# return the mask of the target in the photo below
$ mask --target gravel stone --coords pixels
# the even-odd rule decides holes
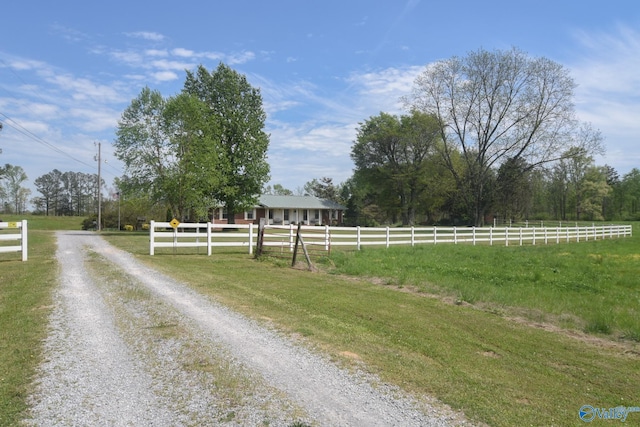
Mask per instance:
[[[60,283],[55,292],[49,334],[44,344],[45,361],[40,368],[34,392],[30,398],[31,410],[22,424],[32,426],[188,426],[220,425],[231,426],[288,426],[296,422],[321,426],[452,426],[471,425],[464,417],[434,400],[413,400],[398,389],[361,370],[353,372],[340,368],[325,357],[306,348],[281,334],[237,313],[188,287],[140,263],[131,254],[113,247],[94,232],[57,232]],[[91,273],[89,254],[93,251],[117,268],[119,277],[102,280]],[[233,381],[227,386],[220,385],[219,368]],[[162,336],[163,328],[174,332]],[[134,289],[138,296],[127,295]]]

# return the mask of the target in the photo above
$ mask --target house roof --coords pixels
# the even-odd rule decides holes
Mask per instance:
[[[312,196],[293,196],[271,195],[260,195],[258,203],[261,207],[273,209],[273,208],[296,209],[322,209],[345,210],[345,207],[330,200],[322,199]]]

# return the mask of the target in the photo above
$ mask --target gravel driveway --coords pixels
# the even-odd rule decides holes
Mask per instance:
[[[41,426],[180,426],[186,425],[267,426],[313,425],[324,426],[427,426],[468,425],[464,418],[438,405],[419,404],[405,397],[398,389],[386,385],[364,373],[344,370],[278,333],[240,315],[166,276],[139,263],[129,254],[112,246],[94,232],[57,232],[60,283],[55,292],[49,335],[45,343],[45,360],[40,369],[35,391],[30,399],[31,411],[23,424]]]

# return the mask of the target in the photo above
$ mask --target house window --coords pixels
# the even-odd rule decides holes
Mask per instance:
[[[228,212],[226,208],[222,209],[222,219],[228,219]]]
[[[308,221],[308,211],[306,208],[303,212],[303,221]]]
[[[255,218],[255,210],[245,211],[245,220],[254,220]]]
[[[273,220],[273,210],[269,210],[268,213],[268,218],[271,220]]]
[[[316,209],[314,213],[314,219],[319,220],[320,218],[320,210],[318,209]]]
[[[285,209],[283,212],[284,221],[289,221],[289,209]]]

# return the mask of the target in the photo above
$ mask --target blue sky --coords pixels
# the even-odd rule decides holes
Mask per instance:
[[[170,97],[181,90],[187,69],[191,70],[201,64],[212,70],[222,61],[247,77],[250,83],[261,90],[268,118],[266,131],[271,135],[268,159],[271,166],[271,181],[295,191],[313,178],[332,177],[337,184],[352,176],[351,149],[359,123],[381,112],[404,114],[399,98],[409,93],[415,78],[429,63],[482,48],[490,50],[517,47],[533,56],[544,56],[567,67],[578,86],[575,93],[576,110],[581,120],[590,122],[604,135],[607,154],[596,163],[612,165],[621,175],[640,165],[640,3],[635,0],[475,1],[439,2],[422,0],[227,1],[110,1],[106,2],[5,0],[0,8],[0,120],[5,125],[0,134],[0,163],[21,166],[27,172],[30,187],[36,178],[53,170],[96,173],[96,142],[102,143],[103,175],[109,186],[124,171],[113,155],[112,145],[119,116],[145,85]]]

